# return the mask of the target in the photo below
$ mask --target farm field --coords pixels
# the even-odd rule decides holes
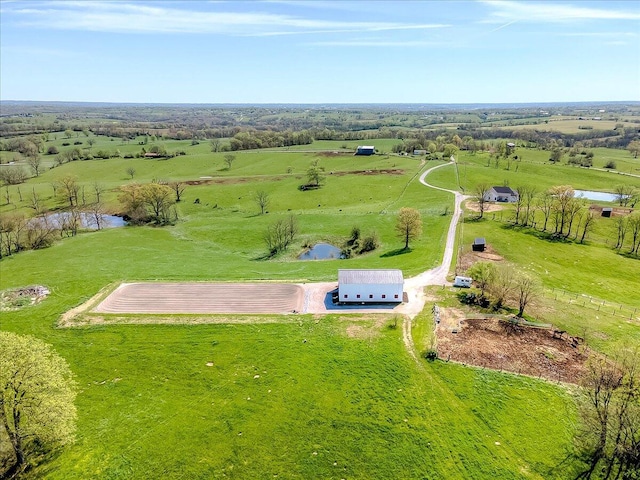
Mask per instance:
[[[176,325],[98,325],[59,329],[60,316],[118,282],[272,281],[298,283],[336,280],[338,268],[401,268],[406,278],[437,266],[441,260],[452,211],[452,195],[419,184],[419,173],[443,161],[391,154],[355,158],[351,153],[356,144],[371,144],[388,153],[398,139],[360,141],[324,140],[308,145],[236,152],[232,167],[225,165],[224,152],[211,153],[208,142],[162,141],[168,150],[183,149],[188,154],[165,159],[117,158],[75,161],[48,169],[23,184],[3,189],[12,202],[0,202],[0,213],[27,212],[34,191],[51,210],[64,210],[64,201],[54,196],[52,184],[69,175],[78,178],[90,198],[96,181],[104,187],[103,200],[108,213],[120,213],[119,186],[160,180],[187,182],[175,225],[115,228],[59,239],[49,248],[23,252],[1,259],[0,290],[44,284],[52,293],[38,304],[2,313],[1,329],[33,335],[50,343],[70,364],[79,385],[77,442],[28,473],[28,478],[379,478],[562,479],[574,477],[580,465],[573,457],[573,437],[578,425],[573,386],[440,361],[429,362],[407,351],[397,319],[390,315],[282,315],[220,316],[234,321],[215,324],[184,324],[185,317],[176,316]],[[586,245],[549,241],[511,223],[509,206],[478,221],[469,209],[459,230],[458,257],[466,252],[474,237],[484,236],[501,258],[540,280],[545,293],[527,314],[585,338],[597,352],[609,353],[640,342],[640,324],[636,317],[624,318],[575,301],[574,295],[587,295],[632,310],[640,304],[636,259],[617,254],[606,242],[614,227],[599,217]],[[620,172],[638,173],[640,162],[625,150],[594,148],[594,169],[550,164],[548,151],[517,147],[518,162],[496,164],[487,153],[457,152],[455,164],[434,171],[428,178],[430,184],[471,194],[477,183],[533,185],[540,191],[556,185],[611,192],[617,184],[639,186],[640,178],[596,170],[612,159]],[[324,241],[341,246],[356,225],[364,234],[375,232],[380,244],[376,250],[347,260],[296,261],[306,245]],[[263,237],[270,224],[293,214],[298,221],[299,235],[287,251],[270,258]],[[408,205],[422,213],[422,236],[405,252],[395,230],[398,210]],[[412,324],[416,353],[423,354],[434,322],[427,307]],[[140,151],[142,137],[126,142],[97,135],[93,150],[117,145],[123,155]],[[300,191],[312,161],[324,167],[325,181],[320,189]],[[429,294],[448,306],[458,302],[453,289],[439,289]],[[254,195],[261,189],[270,195],[269,213],[261,214]],[[0,152],[5,163],[14,153]]]

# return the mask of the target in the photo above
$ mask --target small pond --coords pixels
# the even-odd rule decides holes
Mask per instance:
[[[594,191],[575,190],[574,196],[577,198],[583,198],[596,201],[600,201],[615,202],[616,200],[616,195],[611,193]]]
[[[333,245],[325,243],[318,243],[310,249],[299,256],[298,257],[299,260],[316,260],[333,259],[337,259],[341,258],[341,250]]]
[[[102,218],[100,228],[114,228],[126,226],[125,220],[121,217],[110,215],[102,215]],[[85,212],[80,212],[80,220],[83,228],[93,230],[98,230],[96,221],[93,215]],[[66,219],[71,214],[68,212],[61,212],[48,215],[48,219],[55,223],[53,225],[62,225]]]

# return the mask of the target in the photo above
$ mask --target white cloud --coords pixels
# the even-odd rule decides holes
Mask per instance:
[[[359,47],[420,47],[440,45],[442,44],[436,42],[416,41],[396,41],[374,40],[361,40],[343,41],[337,40],[339,41],[329,41],[309,42],[304,45],[311,46],[324,46]]]
[[[253,36],[300,34],[324,32],[353,32],[441,28],[447,25],[433,24],[411,24],[387,22],[356,22],[325,20],[264,12],[243,12],[196,10],[155,5],[114,2],[51,1],[43,2],[7,4],[6,12],[23,25],[34,27],[51,29],[97,31],[119,33],[202,33]]]
[[[493,8],[489,22],[524,21],[533,22],[564,22],[580,20],[640,20],[640,13],[637,9],[625,11],[615,9],[593,8],[565,3],[536,2],[489,0],[481,0],[482,3]]]

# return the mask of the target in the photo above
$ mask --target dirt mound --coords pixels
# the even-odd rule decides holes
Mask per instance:
[[[465,319],[460,322],[461,327],[456,334],[442,324],[437,330],[439,358],[477,366],[540,377],[550,380],[577,384],[585,369],[585,365],[589,352],[580,339],[553,330],[513,324],[507,321],[493,318],[484,319]]]
[[[32,305],[38,303],[51,293],[48,288],[40,285],[35,285],[16,289],[6,290],[0,293],[0,311],[8,311],[17,310],[22,307]]]

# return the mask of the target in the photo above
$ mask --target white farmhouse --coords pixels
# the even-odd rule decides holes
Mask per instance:
[[[402,271],[397,269],[340,269],[338,272],[338,302],[376,303],[399,303],[403,301],[403,287],[404,283]]]
[[[513,190],[509,187],[503,186],[492,186],[484,196],[485,201],[494,202],[517,202],[519,197],[518,191]]]

